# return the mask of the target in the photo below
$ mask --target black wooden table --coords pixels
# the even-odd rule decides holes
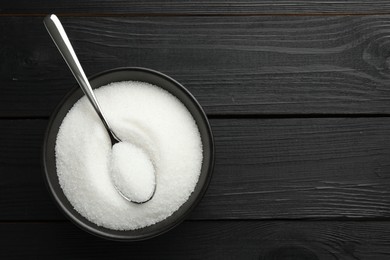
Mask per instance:
[[[330,1],[267,0],[181,1],[59,0],[14,0],[0,2],[0,258],[59,258],[204,259],[390,259],[390,1],[380,0]],[[40,159],[44,132],[50,115],[56,105],[76,83],[45,30],[42,21],[44,15],[52,12],[59,15],[88,75],[111,68],[125,66],[140,66],[155,69],[174,77],[189,89],[202,104],[210,119],[216,142],[216,165],[214,175],[206,196],[187,220],[169,233],[148,241],[132,243],[106,241],[83,232],[68,221],[57,209],[44,185]]]

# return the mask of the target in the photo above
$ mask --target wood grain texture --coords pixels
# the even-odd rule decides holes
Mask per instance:
[[[201,103],[209,115],[278,114],[388,114],[390,110],[390,16],[281,17],[277,16],[249,17],[116,17],[63,18],[63,23],[88,75],[116,67],[127,66],[141,66],[159,70],[173,77],[185,85]],[[59,100],[76,84],[43,26],[41,17],[1,17],[0,24],[2,34],[0,38],[0,117],[44,117],[50,115]]]
[[[40,211],[47,212],[55,218],[63,218],[51,199],[43,181],[44,174],[41,162],[44,132],[47,124],[47,120],[0,120],[0,156],[0,214],[5,214],[5,219],[35,219],[34,216],[41,215]],[[17,208],[19,213],[15,215],[14,213]],[[17,197],[11,198],[16,195]]]
[[[204,198],[189,218],[193,219],[272,219],[343,218],[349,219],[360,218],[390,218],[390,118],[355,118],[313,119],[212,119],[211,123],[216,143],[216,164],[212,181]],[[65,219],[56,208],[44,186],[40,163],[41,145],[47,120],[0,120],[1,161],[0,166],[0,220],[60,220]]]
[[[109,14],[123,14],[127,15],[132,14],[248,14],[294,14],[317,13],[325,14],[340,13],[365,14],[390,12],[390,3],[385,0],[357,0],[337,1],[331,0],[313,1],[291,0],[231,0],[217,1],[213,0],[203,1],[198,0],[186,1],[173,0],[165,1],[147,0],[143,1],[107,0],[96,0],[92,3],[86,0],[79,1],[75,0],[60,1],[40,0],[32,2],[27,0],[16,0],[2,3],[0,9],[0,14],[35,14],[52,13],[81,14],[83,15],[92,13]]]
[[[109,241],[94,237],[78,229],[70,223],[6,223],[0,224],[0,236],[4,237],[0,254],[1,259],[18,259],[33,256],[37,258],[74,259],[86,258],[101,259],[113,258],[118,259],[262,259],[270,260],[275,259],[308,259],[312,260],[321,259],[388,259],[390,255],[390,222],[342,222],[334,221],[330,222],[322,221],[314,222],[286,221],[202,221],[200,222],[185,222],[178,227],[164,235],[151,240],[134,243],[121,243]]]

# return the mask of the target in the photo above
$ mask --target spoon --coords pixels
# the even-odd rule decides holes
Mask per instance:
[[[52,14],[44,17],[44,24],[48,32],[78,83],[92,105],[107,131],[110,137],[112,148],[117,144],[123,145],[127,143],[121,141],[113,131],[106,119],[97,100],[90,84],[78,59],[63,27],[60,21],[56,15]],[[149,196],[141,200],[132,198],[132,192],[125,189],[123,183],[120,182],[127,179],[124,175],[123,178],[111,178],[116,189],[123,198],[133,203],[140,204],[150,201],[153,197],[156,189],[155,174],[154,166],[152,167],[153,175],[153,187]],[[142,164],[142,160],[147,165],[153,165],[147,156],[142,155],[136,157],[138,164]],[[140,154],[139,150],[136,154]],[[134,175],[133,171],[131,175]]]

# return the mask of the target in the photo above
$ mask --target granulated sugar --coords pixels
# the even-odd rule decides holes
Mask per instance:
[[[202,161],[202,144],[198,128],[191,114],[179,100],[161,88],[143,82],[116,82],[95,90],[96,95],[105,114],[115,133],[121,139],[145,150],[155,166],[156,190],[153,199],[147,203],[139,205],[126,201],[117,191],[111,179],[110,166],[112,149],[109,136],[95,112],[85,97],[79,100],[69,112],[63,121],[57,137],[56,148],[56,164],[59,181],[65,195],[76,210],[83,216],[97,225],[116,230],[127,230],[136,229],[148,226],[163,220],[171,215],[187,200],[194,189],[199,178]]]

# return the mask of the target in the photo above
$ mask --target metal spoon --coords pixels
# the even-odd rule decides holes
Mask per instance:
[[[71,71],[84,93],[87,97],[90,102],[101,120],[109,135],[111,142],[112,146],[117,143],[121,141],[115,134],[109,124],[105,118],[98,102],[96,98],[88,80],[76,55],[68,37],[61,23],[58,18],[55,14],[51,14],[44,18],[44,24],[48,32],[58,49]],[[141,204],[151,200],[155,193],[156,188],[156,184],[155,184],[153,192],[149,199],[142,201],[134,201],[127,197],[123,193],[114,182],[114,186],[115,186],[119,194],[124,198],[129,201],[137,204]]]

